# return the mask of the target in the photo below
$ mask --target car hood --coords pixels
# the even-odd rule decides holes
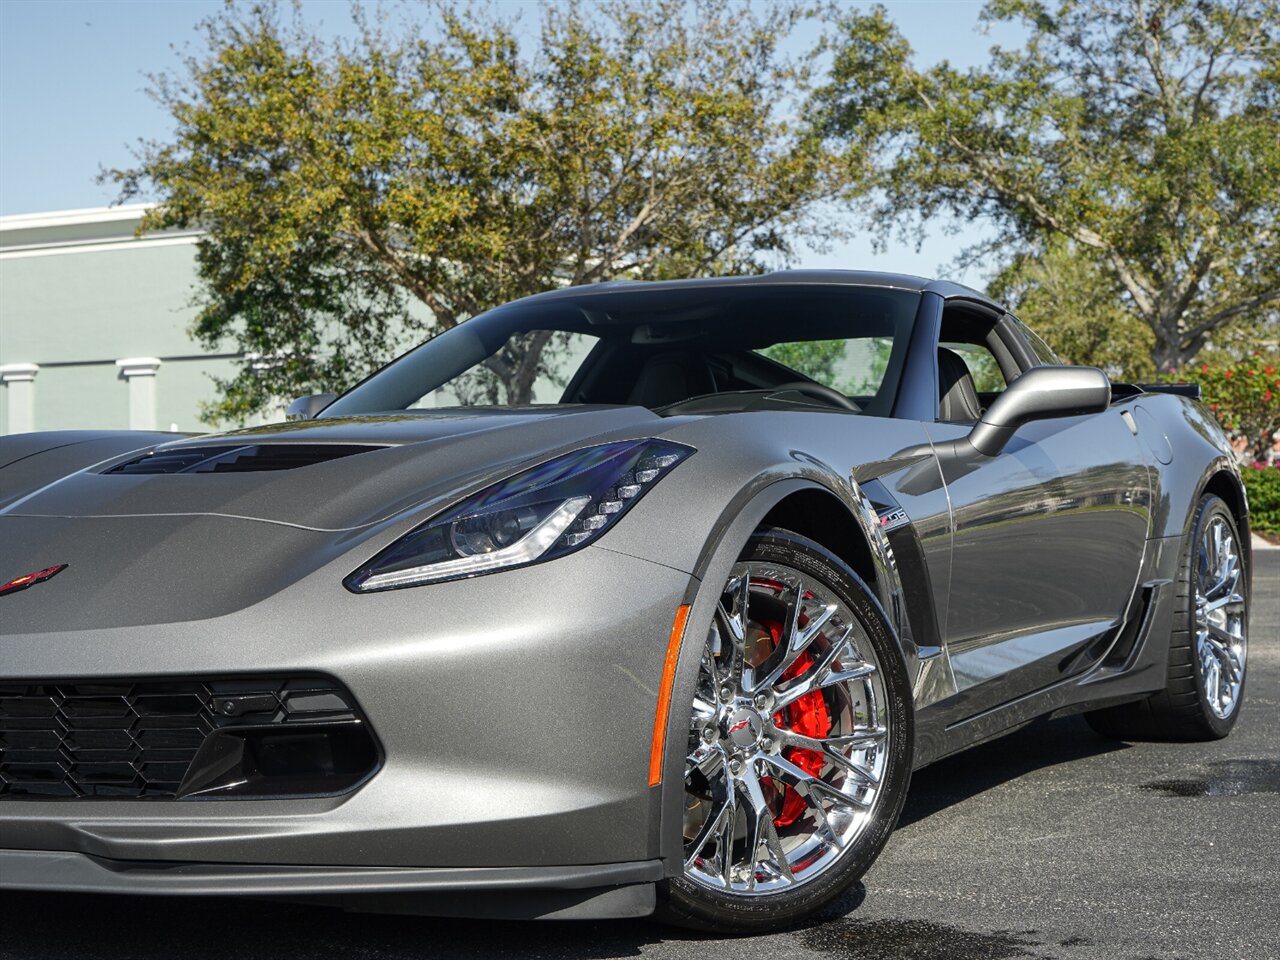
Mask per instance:
[[[7,488],[0,502],[0,515],[71,518],[215,516],[257,520],[310,530],[338,532],[372,525],[406,510],[444,500],[491,477],[498,478],[524,465],[591,442],[651,435],[670,424],[644,408],[585,406],[413,413],[300,421],[197,437],[154,445],[55,477],[29,489]],[[193,456],[200,450],[251,448],[233,470],[212,472],[132,473],[128,465],[152,452],[155,458]],[[284,469],[278,457],[253,458],[261,449],[293,455]]]

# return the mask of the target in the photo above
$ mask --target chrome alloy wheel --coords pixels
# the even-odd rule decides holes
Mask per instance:
[[[1238,704],[1244,679],[1247,649],[1246,626],[1246,599],[1242,591],[1242,570],[1235,534],[1222,516],[1214,516],[1204,527],[1197,545],[1195,612],[1196,652],[1201,668],[1201,680],[1207,703],[1214,715],[1221,719],[1231,716]]]
[[[703,654],[692,714],[685,773],[684,876],[704,888],[740,895],[765,895],[811,881],[833,865],[865,829],[881,796],[890,736],[884,679],[864,629],[849,608],[818,583],[779,563],[738,563],[724,589]]]

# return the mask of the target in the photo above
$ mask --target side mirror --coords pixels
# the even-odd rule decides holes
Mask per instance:
[[[331,393],[323,393],[298,398],[291,402],[286,411],[286,421],[292,421],[308,420],[313,418],[336,399],[336,395]]]
[[[988,457],[997,455],[1022,425],[1030,421],[1065,417],[1100,412],[1108,407],[1111,397],[1111,386],[1107,375],[1096,367],[1044,366],[1032,368],[1017,379],[995,400],[969,434],[966,440],[981,454]]]

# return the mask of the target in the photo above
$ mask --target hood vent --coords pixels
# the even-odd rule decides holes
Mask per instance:
[[[161,449],[114,466],[103,472],[109,474],[155,474],[236,473],[284,470],[308,466],[378,449],[383,446],[343,444],[268,443],[264,444],[185,447]]]

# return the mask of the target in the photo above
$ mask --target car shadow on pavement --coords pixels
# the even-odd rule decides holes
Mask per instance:
[[[468,960],[543,957],[607,960],[640,956],[646,946],[673,939],[703,939],[696,934],[682,934],[645,921],[556,922],[472,920],[343,912],[335,908],[221,898],[180,898],[24,893],[4,896],[0,959],[5,960],[182,960],[309,960],[320,957],[348,960]]]
[[[699,943],[712,938],[643,921],[561,922],[484,921],[350,913],[327,907],[221,898],[196,899],[64,894],[8,893],[3,898],[0,960],[64,960],[225,960],[229,957],[278,958],[342,957],[372,960],[546,957],[604,960],[638,956],[652,945],[667,942],[682,956],[698,957],[702,952]],[[1019,732],[931,766],[915,777],[898,827],[907,826],[1032,771],[1125,748],[1124,744],[1100,739],[1078,718],[1036,723]],[[860,883],[795,933],[805,943],[806,933],[831,920],[854,919],[868,892]]]
[[[1022,729],[936,762],[913,776],[907,800],[898,822],[898,828],[907,827],[988,790],[1035,771],[1127,749],[1131,744],[1102,737],[1094,732],[1080,716],[1072,716],[1052,720],[1038,719]]]

